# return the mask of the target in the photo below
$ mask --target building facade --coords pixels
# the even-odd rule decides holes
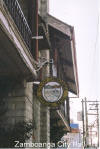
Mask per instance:
[[[34,122],[36,126],[33,131],[33,135],[31,141],[36,142],[50,142],[50,129],[52,132],[52,123],[50,126],[50,121],[57,118],[60,119],[59,124],[60,128],[62,125],[65,132],[70,131],[69,102],[68,97],[65,101],[61,106],[56,109],[51,109],[41,104],[37,98],[37,93],[38,84],[35,82],[39,82],[47,77],[51,76],[55,76],[65,81],[68,85],[68,90],[78,95],[78,81],[75,46],[74,29],[70,26],[64,23],[59,20],[48,14],[49,12],[49,1],[45,0],[14,0],[0,0],[0,99],[6,100],[7,110],[8,110],[3,118],[2,124],[6,126],[13,125],[20,121],[28,121],[30,120]],[[43,58],[48,61],[48,65],[43,65]],[[42,36],[44,39],[37,39],[37,36]],[[52,58],[54,63],[49,63]]]

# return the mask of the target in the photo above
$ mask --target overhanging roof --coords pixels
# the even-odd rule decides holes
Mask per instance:
[[[52,48],[54,45],[54,41],[57,40],[56,48],[59,50],[60,62],[60,64],[62,68],[62,73],[64,73],[64,77],[63,80],[67,82],[69,91],[70,91],[78,95],[79,94],[79,90],[78,77],[77,69],[76,54],[75,43],[74,28],[72,26],[68,25],[61,21],[55,18],[50,15],[48,15],[48,20],[49,30],[51,42]]]

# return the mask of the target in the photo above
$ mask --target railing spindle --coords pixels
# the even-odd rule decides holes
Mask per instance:
[[[11,15],[15,22],[15,23],[17,26],[25,42],[30,50],[31,52],[31,40],[32,34],[26,19],[23,13],[19,4],[17,0],[4,0],[5,3]]]

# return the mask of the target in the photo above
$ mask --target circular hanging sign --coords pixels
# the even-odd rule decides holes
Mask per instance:
[[[41,103],[42,103],[47,106],[51,106],[56,107],[58,106],[67,98],[68,94],[68,90],[67,86],[64,81],[60,80],[56,78],[46,78],[46,79],[42,81],[39,85],[37,92],[37,95]]]

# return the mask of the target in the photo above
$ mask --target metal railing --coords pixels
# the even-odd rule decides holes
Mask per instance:
[[[64,117],[68,122],[69,124],[70,122],[70,118],[69,111],[69,107],[68,98],[66,101],[66,105],[65,102],[61,104],[60,109],[60,110]]]
[[[7,8],[8,8],[8,10],[10,13],[14,21],[18,28],[18,29],[20,32],[25,42],[30,50],[31,52],[31,44],[32,34],[26,19],[23,13],[19,4],[17,0],[4,0],[5,3]]]

